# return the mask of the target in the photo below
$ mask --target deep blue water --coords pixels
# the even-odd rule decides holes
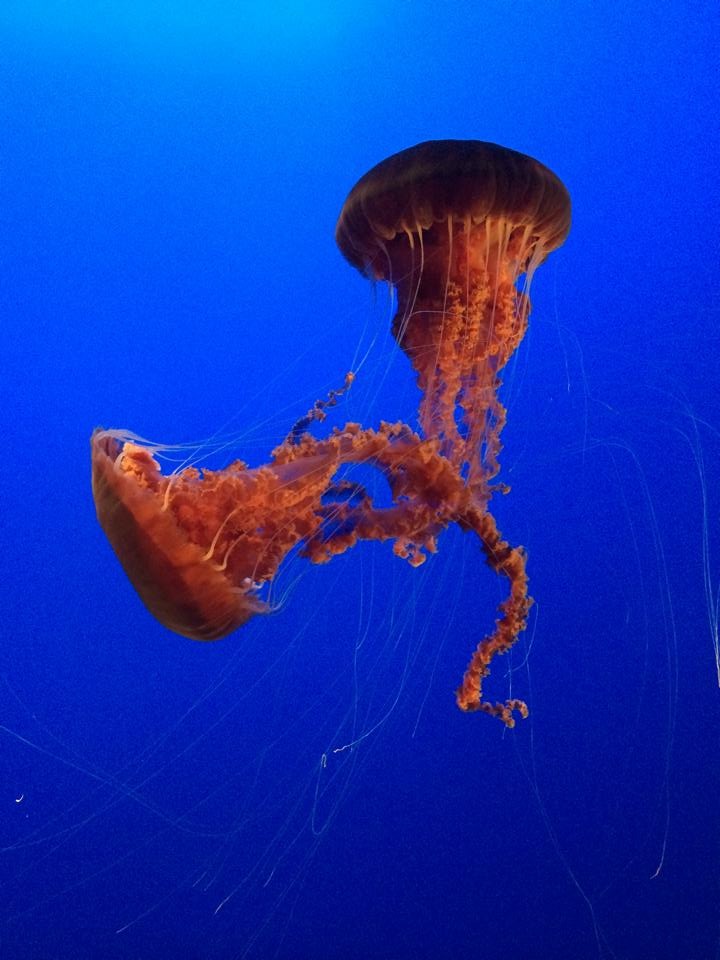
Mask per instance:
[[[715,655],[720,581],[720,426],[718,259],[717,11],[712,3],[321,2],[249,4],[7,2],[0,9],[1,204],[2,638],[0,653],[0,956],[20,960],[225,960],[229,958],[420,960],[460,956],[640,960],[711,960],[720,956],[720,693]],[[217,644],[199,645],[169,634],[143,609],[96,523],[89,485],[89,434],[100,423],[173,443],[232,433],[231,456],[262,464],[296,419],[354,368],[358,381],[329,422],[415,419],[417,395],[409,365],[391,339],[389,298],[349,268],[333,245],[334,223],[347,190],[374,162],[417,141],[440,137],[492,140],[535,156],[558,173],[574,198],[573,232],[534,277],[532,327],[505,375],[502,475],[513,491],[494,505],[505,536],[527,547],[534,605],[527,633],[488,681],[488,693],[526,698],[532,714],[511,733],[489,717],[461,715],[452,698],[470,651],[491,623],[504,589],[469,538],[451,529],[425,567],[412,571],[380,544],[365,544],[321,569],[292,559],[275,586],[280,609]]]

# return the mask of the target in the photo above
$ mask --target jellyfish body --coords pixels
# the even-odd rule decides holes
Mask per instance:
[[[256,614],[270,609],[258,596],[259,587],[272,580],[286,554],[302,543],[302,554],[315,563],[323,563],[362,540],[393,540],[395,553],[417,566],[435,549],[435,537],[465,505],[467,491],[431,441],[424,441],[402,424],[382,424],[378,430],[363,430],[356,424],[348,424],[323,441],[306,434],[279,445],[268,464],[252,470],[239,460],[221,471],[186,469],[165,477],[151,450],[135,441],[120,442],[115,431],[96,430],[92,438],[92,484],[98,519],[124,568],[148,609],[168,628],[192,639],[213,640],[232,632]],[[376,508],[368,494],[357,484],[350,485],[352,494],[333,477],[345,464],[370,463],[384,474],[395,501],[394,507]]]
[[[358,181],[343,206],[335,232],[344,257],[364,272],[394,285],[399,303],[392,331],[413,364],[422,391],[419,435],[403,424],[386,424],[370,430],[351,422],[320,440],[307,430],[350,385],[352,377],[299,421],[265,466],[253,469],[238,461],[220,472],[188,468],[166,478],[151,450],[112,431],[96,431],[92,439],[93,488],[98,517],[125,570],[150,611],[169,628],[190,638],[207,640],[226,635],[269,606],[258,593],[274,577],[284,558],[295,548],[313,563],[323,563],[362,540],[391,541],[396,555],[417,566],[436,550],[438,535],[452,522],[477,536],[490,567],[507,578],[511,587],[492,632],[477,645],[456,696],[460,709],[485,711],[514,726],[514,713],[528,714],[521,700],[490,703],[482,698],[482,683],[493,657],[509,650],[525,626],[529,607],[524,551],[505,542],[489,510],[505,413],[497,394],[502,369],[525,333],[529,311],[528,287],[536,266],[565,239],[570,223],[570,201],[562,182],[537,161],[496,145],[473,141],[430,141],[388,158]],[[392,496],[391,506],[377,507],[366,490],[336,477],[343,466],[370,463],[384,475]]]
[[[532,158],[492,143],[446,140],[425,142],[386,159],[361,178],[349,194],[337,223],[336,238],[340,249],[352,264],[375,278],[390,281],[397,291],[398,307],[392,331],[414,366],[423,395],[419,417],[425,435],[441,437],[443,453],[484,496],[483,483],[498,471],[499,433],[506,415],[497,398],[499,374],[525,334],[529,312],[528,288],[537,265],[566,238],[570,223],[570,202],[566,189],[553,173]],[[516,286],[522,276],[525,280],[523,292]]]
[[[509,649],[525,625],[529,604],[524,551],[505,545],[486,509],[492,493],[490,482],[499,470],[500,434],[507,414],[498,397],[501,371],[524,336],[530,311],[529,288],[535,268],[568,236],[571,206],[567,190],[556,176],[536,160],[500,146],[479,141],[425,141],[388,158],[362,177],[348,195],[335,230],[339,248],[351,263],[374,278],[390,281],[397,291],[398,308],[392,331],[415,369],[422,394],[419,419],[425,435],[439,438],[441,452],[467,481],[476,508],[490,530],[482,540],[491,565],[510,579],[511,591],[494,632],[477,646],[457,694],[458,705],[465,710],[486,709],[508,719],[506,711],[482,702],[481,685],[491,659]]]

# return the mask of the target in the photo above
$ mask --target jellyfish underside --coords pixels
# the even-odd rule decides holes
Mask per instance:
[[[394,554],[417,566],[437,549],[437,536],[452,522],[478,537],[489,566],[507,578],[510,588],[491,633],[478,642],[455,696],[461,710],[491,713],[513,727],[515,713],[527,716],[526,704],[514,698],[497,704],[483,699],[482,684],[493,658],[509,650],[525,627],[530,603],[524,551],[505,542],[488,508],[499,468],[500,436],[506,413],[498,398],[500,373],[526,332],[530,307],[528,291],[535,267],[564,240],[569,228],[570,202],[561,182],[538,162],[495,145],[472,141],[429,141],[383,161],[356,184],[343,207],[335,234],[342,253],[357,268],[396,287],[398,307],[392,332],[413,365],[422,394],[418,433],[401,423],[382,423],[372,430],[351,422],[320,440],[308,430],[351,384],[353,376],[299,421],[264,466],[250,469],[239,460],[221,471],[185,469],[165,477],[151,450],[112,431],[95,430],[92,440],[93,488],[99,520],[129,577],[148,608],[168,628],[193,639],[212,640],[228,634],[268,607],[259,589],[273,579],[287,553],[296,549],[312,563],[324,563],[363,540],[392,541]],[[372,465],[386,478],[392,503],[379,508],[366,490],[336,477],[344,466],[363,463]]]

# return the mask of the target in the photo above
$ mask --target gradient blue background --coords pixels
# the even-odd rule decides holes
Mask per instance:
[[[92,3],[5,0],[0,9],[0,414],[3,440],[0,700],[0,956],[20,960],[225,960],[231,958],[421,960],[460,956],[640,960],[709,960],[720,956],[720,692],[715,661],[720,575],[717,107],[719,19],[715,3],[468,2]],[[355,367],[359,380],[331,421],[413,418],[417,396],[409,366],[390,339],[388,297],[346,266],[332,242],[335,219],[348,188],[374,162],[420,140],[443,137],[490,139],[538,157],[562,177],[574,200],[573,233],[534,278],[531,330],[507,373],[503,397],[509,409],[501,476],[514,489],[494,507],[506,536],[527,546],[535,608],[511,661],[496,665],[487,692],[527,698],[532,716],[510,733],[490,718],[460,715],[451,696],[474,644],[491,623],[505,586],[487,571],[474,541],[450,530],[432,561],[415,572],[372,543],[321,569],[291,561],[276,585],[280,611],[216,645],[201,646],[166,633],[143,609],[97,527],[89,487],[89,433],[99,423],[173,443],[235,432],[232,454],[260,464],[297,418]]]

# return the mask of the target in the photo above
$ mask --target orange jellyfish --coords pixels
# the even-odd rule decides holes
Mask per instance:
[[[568,192],[557,176],[536,160],[496,144],[477,141],[438,140],[422,143],[389,157],[366,173],[350,192],[337,223],[336,238],[341,251],[352,264],[377,279],[388,280],[397,290],[398,307],[393,326],[394,337],[411,360],[423,395],[419,419],[425,435],[440,439],[440,451],[467,482],[476,514],[474,528],[481,539],[489,564],[510,579],[511,591],[493,635],[479,643],[456,695],[461,709],[499,711],[481,701],[481,683],[492,657],[509,649],[525,625],[529,603],[524,551],[506,545],[486,508],[494,489],[490,482],[499,470],[500,435],[507,413],[498,398],[501,371],[525,334],[530,310],[529,287],[536,267],[568,236],[571,208]]]
[[[165,477],[151,447],[117,431],[96,430],[92,439],[93,490],[98,518],[129,577],[149,610],[168,628],[194,639],[209,640],[224,636],[270,606],[259,594],[295,547],[313,563],[323,563],[362,540],[392,541],[395,554],[417,566],[436,550],[437,536],[452,522],[478,536],[490,566],[510,580],[510,595],[501,605],[494,631],[477,645],[456,696],[460,709],[485,711],[514,726],[514,711],[528,715],[524,702],[515,699],[493,704],[482,699],[482,683],[493,657],[508,650],[524,628],[529,607],[524,551],[505,543],[488,508],[494,487],[505,411],[497,396],[500,372],[525,333],[530,306],[527,293],[534,269],[566,237],[570,222],[570,199],[560,180],[537,161],[496,145],[473,141],[431,141],[394,155],[368,172],[350,192],[337,223],[337,244],[350,262],[373,277],[389,281],[397,289],[398,309],[392,332],[414,366],[423,395],[420,412],[421,436],[401,422],[367,430],[352,422],[319,440],[308,430],[352,383],[352,375],[296,424],[265,466],[251,469],[239,460],[219,472],[189,468]],[[385,476],[392,496],[392,505],[378,508],[365,488],[336,476],[344,464],[370,463]]]

